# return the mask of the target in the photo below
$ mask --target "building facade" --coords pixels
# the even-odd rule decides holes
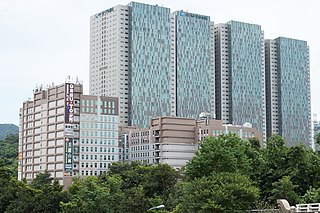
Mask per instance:
[[[244,126],[224,125],[222,120],[210,120],[202,121],[190,118],[175,117],[167,116],[152,118],[149,128],[142,128],[126,127],[119,129],[119,144],[121,145],[119,148],[119,159],[123,161],[140,161],[147,164],[160,163],[166,163],[175,168],[180,168],[185,165],[193,158],[198,147],[198,143],[206,137],[217,137],[221,135],[232,133],[237,135],[244,140],[251,138],[257,138],[262,144],[263,138],[262,133],[255,128],[252,128],[252,125],[246,123]]]
[[[260,131],[264,133],[264,138],[266,138],[266,130],[265,93],[264,40],[264,34],[259,25],[244,23],[235,21],[231,21],[225,24],[219,24],[215,26],[215,51],[216,55],[215,66],[216,71],[215,80],[216,95],[215,98],[217,119],[221,119],[227,124],[240,125],[249,122]]]
[[[255,138],[259,140],[260,141],[260,145],[263,145],[263,133],[259,131],[255,128],[249,123],[245,123],[244,125],[239,125],[223,124],[223,120],[209,120],[207,121],[198,121],[197,123],[196,132],[197,130],[198,141],[200,141],[209,136],[212,137],[218,137],[219,135],[234,134],[238,136],[240,138],[244,140],[247,140],[251,138]]]
[[[118,114],[118,99],[111,97],[101,96],[81,95],[81,101],[80,108],[81,106],[80,121],[80,133],[79,164],[79,174],[82,176],[95,175],[99,175],[106,171],[111,163],[118,161]]]
[[[171,16],[171,28],[172,26],[171,47],[172,58],[171,65],[171,80],[172,84],[171,88],[171,92],[174,92],[172,106],[173,111],[171,115],[181,117],[187,117],[197,119],[199,114],[206,111],[214,114],[214,108],[212,108],[212,102],[214,94],[214,77],[214,56],[213,52],[214,48],[213,25],[209,16],[200,15],[183,11],[176,11]]]
[[[299,66],[309,70],[309,59],[307,55],[306,44],[298,44],[297,40],[281,38],[264,43],[264,33],[259,25],[232,21],[226,23],[214,25],[209,16],[201,15],[183,11],[170,12],[170,9],[162,6],[132,2],[127,5],[119,5],[108,9],[96,14],[91,17],[90,53],[90,94],[97,95],[119,97],[118,109],[120,126],[137,126],[141,128],[147,127],[151,119],[157,116],[170,116],[187,117],[197,119],[201,112],[210,112],[213,118],[223,120],[224,124],[242,125],[247,122],[251,124],[263,133],[264,140],[273,133],[281,134],[290,141],[305,141],[305,135],[310,125],[306,127],[310,109],[310,87],[308,77],[304,78],[304,72],[295,72],[295,76],[303,77],[301,81],[296,79],[292,85],[288,72],[290,66],[297,70]],[[291,104],[293,96],[289,85],[302,86],[298,97],[302,101],[300,106]],[[289,133],[291,127],[295,128],[305,126],[293,134]],[[275,69],[271,66],[278,66],[276,72],[270,72],[265,69]],[[296,53],[289,53],[288,48],[294,48]],[[296,119],[300,119],[297,124],[292,124]],[[307,113],[299,114],[303,109]],[[278,51],[277,56],[271,51]]]
[[[171,13],[169,8],[135,2],[131,2],[126,6],[119,5],[99,13],[91,17],[90,60],[90,94],[97,95],[115,96],[119,97],[119,108],[120,124],[124,126],[132,126],[147,127],[151,119],[156,116],[183,116],[193,118],[197,118],[201,111],[214,112],[211,102],[213,101],[214,91],[213,84],[215,79],[210,76],[214,75],[214,50],[213,25],[210,21],[210,17],[181,11]]]
[[[90,95],[106,96],[113,97],[119,97],[119,104],[118,108],[119,114],[119,122],[124,125],[128,126],[129,90],[129,67],[130,69],[129,44],[130,37],[129,28],[129,23],[130,7],[119,5],[103,11],[90,17],[90,79],[90,88],[89,86]]]
[[[279,133],[284,138],[288,145],[292,146],[298,143],[304,143],[307,147],[311,147],[311,114],[310,91],[309,51],[309,48],[306,41],[304,41],[288,38],[280,37],[274,40],[266,40],[266,61],[267,103],[267,131],[269,136],[273,133]]]
[[[56,86],[51,86],[46,89],[41,88],[37,88],[34,92],[33,100],[24,102],[20,110],[19,141],[18,172],[18,179],[30,181],[38,174],[47,171],[63,185],[71,184],[72,178],[81,175],[98,175],[107,170],[108,164],[118,160],[118,98],[113,98],[101,96],[84,96],[82,84],[78,83],[67,83]]]
[[[124,135],[119,139],[127,142],[125,147],[120,147],[124,150],[120,154],[119,158],[125,161],[140,161],[147,164],[160,163],[166,163],[175,168],[179,168],[185,165],[190,160],[191,160],[197,147],[196,141],[194,139],[195,132],[194,127],[196,123],[196,119],[186,118],[182,118],[166,116],[153,118],[149,127],[147,128],[134,128],[132,127],[120,129],[119,135]]]
[[[129,21],[131,26],[130,49],[131,66],[130,69],[130,89],[129,124],[133,126],[137,125],[141,127],[146,127],[149,123],[152,117],[158,115],[170,115],[170,29],[170,9],[163,7],[133,2],[128,5],[131,9],[131,17]]]

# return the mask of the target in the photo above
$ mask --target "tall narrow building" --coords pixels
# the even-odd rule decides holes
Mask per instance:
[[[170,89],[176,93],[172,96],[175,100],[172,105],[172,109],[176,109],[172,115],[180,117],[198,118],[199,114],[202,112],[208,112],[214,114],[214,109],[211,102],[213,100],[214,88],[214,77],[214,51],[213,22],[209,21],[211,17],[182,11],[177,11],[172,14],[172,19],[171,23],[172,29],[171,45],[172,59],[172,64],[171,68],[172,72],[172,77],[171,81],[174,86]]]
[[[144,127],[149,125],[151,118],[157,115],[170,115],[170,9],[168,8],[134,2],[130,2],[129,6],[131,11],[130,24],[131,29],[130,46],[130,85],[129,98],[130,102],[129,109],[129,125],[136,126]]]
[[[241,125],[248,122],[260,131],[264,133],[264,140],[266,137],[266,132],[265,125],[266,121],[265,106],[265,86],[264,79],[265,75],[264,58],[264,34],[259,25],[244,23],[235,21],[231,21],[225,24],[219,24],[215,26],[215,46],[216,58],[215,62],[216,76],[215,84],[216,90],[216,109],[217,119],[221,119],[226,123],[237,125]]]
[[[76,84],[66,83],[58,86],[52,86],[46,89],[40,87],[35,89],[33,96],[33,100],[26,101],[20,110],[19,129],[19,146],[18,169],[18,180],[25,179],[30,182],[38,174],[47,171],[62,184],[66,184],[71,183],[71,177],[79,175],[79,137],[80,121],[79,117],[80,109],[80,99],[83,89],[81,84]]]
[[[91,20],[90,59],[90,94],[96,95],[119,96],[119,108],[120,124],[124,126],[129,125],[143,127],[147,127],[152,118],[158,116],[181,116],[193,118],[197,118],[201,112],[215,113],[212,106],[214,90],[212,86],[214,82],[214,59],[213,24],[208,16],[201,15],[180,11],[171,14],[169,8],[135,2],[131,2],[126,6],[119,5],[92,16]]]
[[[91,24],[90,28],[90,76],[89,80],[90,84],[89,90],[91,95],[97,95],[113,97],[119,97],[119,122],[123,125],[128,125],[129,91],[129,69],[131,65],[129,61],[130,60],[129,53],[129,42],[130,38],[129,29],[129,25],[130,7],[119,5],[94,15],[90,19]]]
[[[309,48],[306,41],[299,40],[281,37],[274,40],[265,40],[266,50],[266,86],[267,90],[266,94],[267,100],[267,135],[269,136],[273,133],[277,133],[281,135],[290,146],[294,145],[298,143],[303,143],[310,148],[311,144],[311,118],[310,95],[310,82],[309,59]]]

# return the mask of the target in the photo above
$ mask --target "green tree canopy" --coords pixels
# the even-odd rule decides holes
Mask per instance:
[[[248,174],[251,169],[251,165],[250,160],[245,153],[246,145],[240,138],[235,135],[223,135],[214,138],[212,137],[206,137],[203,141],[199,143],[199,148],[195,156],[186,167],[186,177],[192,179],[202,177],[208,177],[221,172],[236,172],[244,174]]]
[[[217,173],[210,177],[195,178],[194,180],[181,183],[180,184],[183,190],[179,189],[181,193],[176,199],[179,201],[176,210],[178,212],[216,212],[244,212],[250,209],[250,205],[258,199],[259,191],[252,183],[249,177],[246,176],[239,173]]]

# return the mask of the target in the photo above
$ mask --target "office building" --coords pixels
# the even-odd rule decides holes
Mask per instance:
[[[309,72],[309,62],[307,44],[293,39],[280,38],[273,40],[264,41],[264,33],[259,25],[233,21],[214,25],[208,16],[182,11],[171,12],[170,9],[162,6],[132,2],[125,6],[119,5],[91,16],[90,58],[90,94],[106,96],[119,97],[119,121],[122,126],[137,126],[141,128],[147,127],[151,119],[157,116],[171,116],[186,117],[196,119],[201,112],[211,113],[212,117],[223,121],[224,124],[241,125],[249,123],[263,133],[264,142],[272,133],[278,133],[287,139],[291,145],[295,141],[305,142],[307,130],[311,128],[307,123],[310,110]],[[289,74],[289,69],[294,70],[300,69],[294,74],[297,78],[291,81]],[[291,88],[300,88],[297,98],[293,101],[293,95]],[[276,72],[267,71],[273,66],[278,66]],[[288,51],[292,47],[293,52]]]
[[[93,96],[83,95],[83,86],[78,82],[74,83],[66,83],[56,86],[53,85],[47,88],[40,87],[36,88],[33,95],[33,99],[25,102],[20,110],[18,172],[18,179],[30,181],[38,174],[47,171],[63,185],[69,185],[74,177],[81,175],[97,175],[108,169],[108,164],[118,160],[118,98]]]
[[[213,24],[210,20],[210,17],[181,11],[171,13],[169,8],[161,7],[157,5],[149,5],[135,2],[131,2],[126,6],[119,5],[99,13],[91,17],[90,60],[90,95],[119,96],[119,110],[120,124],[124,126],[132,126],[147,127],[151,119],[156,116],[181,116],[195,118],[203,111],[215,113],[211,103],[214,99],[214,90],[212,86],[214,82],[212,76],[214,72],[214,57]]]
[[[217,137],[220,135],[230,134],[234,134],[238,136],[240,138],[244,140],[247,140],[251,138],[255,138],[259,140],[260,141],[260,145],[263,145],[263,133],[259,131],[255,128],[249,123],[246,123],[242,125],[237,125],[225,124],[224,125],[222,120],[209,120],[205,121],[204,120],[200,121],[197,121],[197,126],[196,128],[198,137],[198,141],[200,141],[209,136],[213,137]]]
[[[214,114],[214,77],[214,28],[209,16],[200,15],[183,11],[176,11],[171,16],[171,69],[171,92],[175,94],[172,97],[172,108],[171,116],[186,117],[197,119],[199,114],[204,111]]]
[[[197,148],[197,141],[194,139],[195,135],[195,130],[196,120],[189,118],[182,118],[165,116],[153,118],[149,127],[147,128],[134,128],[130,127],[121,129],[119,134],[124,136],[120,139],[128,141],[123,149],[122,156],[129,156],[120,158],[124,161],[140,161],[147,164],[160,163],[166,163],[175,168],[179,168],[185,165],[188,161],[192,159]]]
[[[235,21],[231,21],[225,24],[217,24],[214,29],[215,37],[215,89],[216,119],[223,120],[224,124],[242,125],[247,122],[250,123],[260,131],[264,133],[264,140],[266,136],[265,89],[264,42],[264,34],[259,25],[249,24]]]
[[[288,38],[280,37],[275,40],[265,40],[266,52],[266,76],[267,120],[267,135],[269,136],[273,133],[280,134],[285,140],[289,146],[295,145],[299,143],[304,143],[307,147],[311,147],[311,120],[310,87],[309,54],[309,48],[306,41],[304,41]]]
[[[81,101],[80,108],[81,106],[80,119],[80,134],[79,163],[79,174],[82,176],[95,175],[99,175],[106,171],[111,163],[118,161],[118,98],[102,96],[81,95]]]
[[[229,125],[224,125],[223,121],[210,119],[206,120],[199,120],[188,118],[165,116],[153,118],[149,127],[148,128],[126,127],[119,129],[119,152],[119,159],[123,161],[140,161],[147,164],[160,163],[166,163],[175,168],[180,168],[186,165],[194,156],[198,146],[198,142],[209,136],[214,137],[221,135],[232,133],[237,135],[244,140],[251,138],[257,138],[262,144],[263,138],[262,133],[248,123],[242,126]]]

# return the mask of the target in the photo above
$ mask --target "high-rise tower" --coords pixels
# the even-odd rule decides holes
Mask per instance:
[[[90,19],[91,22],[90,31],[90,95],[99,95],[113,97],[119,97],[119,123],[123,125],[128,125],[129,91],[129,69],[131,65],[129,61],[130,60],[129,53],[129,23],[130,7],[119,5],[94,15]]]
[[[171,14],[169,8],[135,2],[131,2],[126,6],[116,6],[91,17],[90,77],[90,93],[94,95],[119,96],[119,109],[120,125],[130,125],[144,127],[148,126],[150,121],[153,117],[170,115],[197,118],[202,111],[214,113],[214,107],[212,107],[214,90],[212,86],[214,82],[214,60],[213,24],[208,16],[201,15],[180,11]]]
[[[170,9],[164,7],[132,2],[129,5],[131,11],[130,24],[131,29],[130,46],[130,85],[129,98],[130,102],[129,109],[129,125],[144,127],[149,125],[151,118],[157,115],[170,115]]]
[[[265,73],[264,60],[264,34],[259,25],[249,24],[235,21],[231,21],[225,24],[219,24],[215,26],[215,41],[216,63],[215,61],[216,77],[215,83],[216,91],[216,109],[217,119],[220,119],[227,123],[239,125],[249,122],[260,131],[264,133],[264,138],[266,138],[265,121],[266,117],[265,110],[265,86],[264,77]]]
[[[170,91],[176,93],[171,97],[175,100],[172,103],[172,109],[176,109],[172,114],[173,116],[197,118],[201,112],[209,112],[214,115],[214,108],[212,102],[214,99],[214,47],[213,24],[210,20],[209,16],[200,15],[183,11],[176,11],[171,16],[172,35],[171,38],[171,52],[172,56],[171,67],[171,81],[173,85]]]
[[[298,143],[304,143],[307,147],[311,146],[311,121],[310,98],[310,86],[309,63],[309,48],[306,41],[299,40],[281,37],[274,40],[265,40],[266,52],[266,76],[267,120],[267,136],[269,137],[273,133],[279,134],[284,138],[288,145],[294,145]]]

